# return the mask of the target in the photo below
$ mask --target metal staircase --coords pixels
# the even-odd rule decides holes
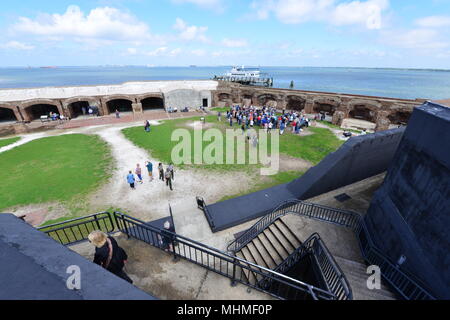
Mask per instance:
[[[296,215],[344,227],[349,228],[353,231],[359,243],[362,255],[367,264],[379,266],[383,280],[387,282],[392,290],[396,293],[398,297],[408,300],[435,300],[436,298],[421,282],[412,275],[403,270],[383,254],[374,244],[370,234],[365,225],[364,221],[360,215],[354,212],[331,208],[294,199],[285,202],[281,204],[269,214],[260,219],[257,223],[245,232],[228,246],[228,251],[235,254],[260,235],[269,226],[276,221],[287,215]],[[366,281],[362,281],[363,278],[367,280],[367,274],[362,275],[362,267],[360,264],[358,273],[355,279],[355,272],[347,272],[352,275],[352,283],[357,283],[357,287],[361,288],[361,283],[365,284]],[[388,289],[384,287],[385,294],[383,298],[392,298],[395,296],[391,293],[387,293]],[[373,296],[372,294],[363,294],[367,288],[363,288],[363,293],[360,298],[364,299]],[[340,296],[334,292],[335,297]],[[341,259],[340,262],[346,262]],[[330,259],[335,260],[332,256]]]
[[[298,248],[303,244],[301,242],[297,237],[280,218],[266,228],[263,232],[259,234],[236,253],[236,256],[271,270],[274,270]]]

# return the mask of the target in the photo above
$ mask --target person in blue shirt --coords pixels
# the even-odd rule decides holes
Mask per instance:
[[[153,181],[153,165],[149,160],[146,165],[148,171],[150,182]]]
[[[135,178],[132,172],[133,171],[129,171],[129,173],[127,177],[127,181],[130,185],[131,189],[135,189]]]

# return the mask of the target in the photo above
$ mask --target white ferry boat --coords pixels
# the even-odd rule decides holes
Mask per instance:
[[[246,68],[244,66],[240,67],[233,67],[231,71],[231,72],[226,73],[225,76],[230,77],[236,77],[255,78],[260,78],[261,74],[260,70],[257,68]]]
[[[214,80],[227,81],[231,82],[235,82],[247,85],[254,85],[273,86],[273,79],[266,74],[261,73],[261,71],[257,68],[246,68],[243,66],[241,67],[233,67],[230,72],[226,73],[221,76],[214,76]]]

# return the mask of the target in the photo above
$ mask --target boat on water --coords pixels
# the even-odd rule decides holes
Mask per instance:
[[[266,74],[261,72],[258,68],[247,68],[243,66],[239,67],[235,66],[230,71],[226,73],[222,76],[214,76],[214,80],[235,82],[248,85],[254,85],[273,86],[273,79]]]

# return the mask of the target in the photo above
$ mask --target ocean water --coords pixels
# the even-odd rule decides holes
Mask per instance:
[[[450,99],[450,70],[379,69],[359,68],[328,68],[306,67],[260,67],[261,72],[267,73],[274,78],[274,88],[289,88],[290,82],[294,81],[295,89],[304,90],[354,94],[410,99],[422,98],[427,99]],[[210,79],[217,75],[221,75],[230,70],[230,67],[128,67],[60,67],[51,69],[37,68],[0,68],[0,88],[25,88],[55,86],[115,84],[131,81],[162,80],[187,80]]]

